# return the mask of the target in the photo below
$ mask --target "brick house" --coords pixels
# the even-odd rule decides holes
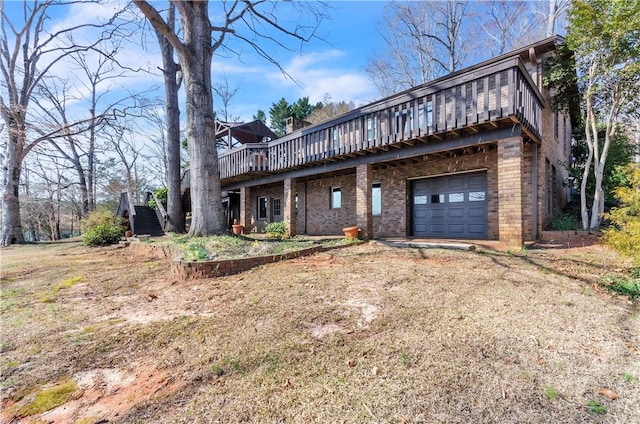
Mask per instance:
[[[245,144],[219,154],[222,189],[225,193],[229,218],[245,226],[245,231],[262,231],[268,222],[285,221],[291,234],[324,235],[342,234],[342,227],[358,225],[364,238],[407,237],[498,240],[506,245],[521,246],[524,241],[536,239],[553,214],[565,205],[568,193],[566,169],[561,165],[569,161],[571,145],[571,122],[569,116],[552,110],[549,91],[542,84],[545,60],[554,53],[562,38],[551,37],[359,108],[321,123],[312,125],[290,119],[286,135],[268,142]]]

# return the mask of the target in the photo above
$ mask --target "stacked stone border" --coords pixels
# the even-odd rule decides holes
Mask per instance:
[[[235,274],[260,266],[285,260],[312,255],[317,253],[344,247],[352,246],[356,243],[342,245],[325,247],[320,245],[277,255],[273,255],[221,260],[199,261],[195,262],[176,259],[171,263],[171,274],[176,277],[183,280],[213,278]],[[134,242],[129,244],[132,253],[148,256],[158,259],[170,259],[180,254],[167,245],[158,245]]]
[[[600,243],[600,237],[603,235],[599,232],[589,231],[580,231],[572,230],[570,231],[542,231],[540,241],[550,243],[562,244],[567,247],[582,247]]]

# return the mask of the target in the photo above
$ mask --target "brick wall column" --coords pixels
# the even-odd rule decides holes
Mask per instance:
[[[361,229],[362,238],[366,240],[373,238],[373,228],[372,205],[371,193],[372,187],[372,169],[370,164],[363,164],[356,167],[356,212],[357,224]]]
[[[521,136],[498,140],[498,204],[499,226],[499,241],[507,246],[521,247],[524,241],[523,214],[523,175],[523,141]]]
[[[239,223],[245,227],[245,232],[247,233],[251,231],[251,191],[250,187],[242,187],[240,190],[240,216]]]
[[[283,218],[286,225],[289,236],[295,236],[297,231],[296,226],[297,217],[296,210],[295,200],[296,190],[296,179],[284,179],[284,205]]]

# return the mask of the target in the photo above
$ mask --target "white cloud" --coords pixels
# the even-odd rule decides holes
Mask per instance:
[[[300,87],[293,81],[287,78],[279,72],[273,72],[268,76],[271,82],[280,86],[297,87],[301,96],[308,96],[311,102],[322,101],[327,94],[333,102],[346,101],[352,101],[357,104],[370,101],[376,96],[376,88],[362,72],[349,66],[349,58],[345,52],[338,50],[329,50],[297,56],[282,67],[297,81]]]

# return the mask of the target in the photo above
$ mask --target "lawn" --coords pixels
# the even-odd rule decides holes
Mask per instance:
[[[10,247],[0,250],[2,277],[0,380],[2,422],[144,422],[173,423],[216,422],[356,423],[635,422],[640,415],[640,319],[638,302],[606,290],[600,283],[628,272],[629,265],[612,252],[599,246],[514,252],[390,248],[372,242],[260,267],[234,276],[179,282],[169,272],[170,262],[130,255],[127,248],[89,248],[74,242]]]

